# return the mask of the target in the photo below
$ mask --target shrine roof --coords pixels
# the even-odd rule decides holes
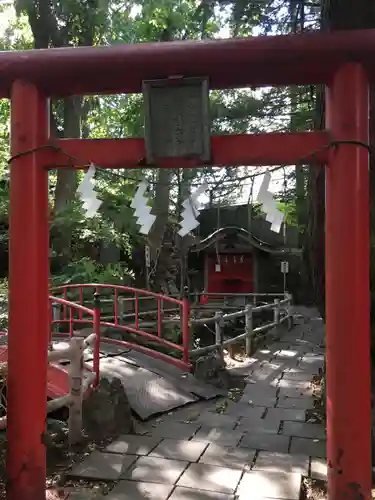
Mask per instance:
[[[224,227],[217,230],[204,239],[197,242],[189,249],[193,252],[198,252],[207,251],[219,242],[223,242],[227,237],[231,239],[234,235],[237,241],[244,243],[250,248],[248,249],[254,248],[260,251],[276,255],[293,254],[297,255],[302,252],[299,248],[286,245],[276,246],[272,243],[260,240],[254,233],[240,227],[232,226],[230,227]],[[235,251],[235,244],[232,249]],[[229,254],[232,250],[228,249]]]

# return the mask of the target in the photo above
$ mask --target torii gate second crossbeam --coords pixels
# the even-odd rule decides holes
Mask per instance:
[[[9,500],[41,500],[45,498],[46,453],[43,438],[45,429],[47,348],[49,334],[48,297],[48,192],[47,173],[49,168],[77,168],[90,161],[109,168],[137,167],[145,155],[143,141],[126,139],[97,141],[68,139],[55,141],[50,135],[48,123],[48,97],[95,93],[140,92],[142,80],[164,78],[179,75],[186,77],[207,76],[212,89],[257,85],[327,84],[327,130],[300,134],[266,134],[211,138],[212,165],[262,165],[308,163],[326,165],[327,417],[329,488],[329,500],[360,499],[369,500],[371,487],[370,394],[369,210],[368,97],[369,83],[375,80],[375,30],[328,34],[311,34],[197,42],[191,41],[98,48],[76,48],[0,53],[0,97],[11,96],[12,106],[11,132],[12,154],[10,165],[10,267],[9,336],[7,496]],[[199,166],[199,163],[179,159],[175,166]]]

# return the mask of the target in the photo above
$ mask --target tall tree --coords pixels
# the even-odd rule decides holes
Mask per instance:
[[[34,49],[41,49],[70,46],[74,45],[91,46],[103,33],[106,12],[103,8],[103,4],[97,0],[90,0],[77,2],[66,0],[15,0],[15,8],[18,13],[26,13],[34,39]],[[85,109],[83,105],[84,101],[82,97],[70,97],[64,99],[61,106],[55,102],[51,110],[51,132],[56,136],[79,138],[82,132],[81,121]],[[62,169],[58,171],[55,190],[54,211],[58,213],[64,210],[74,199],[77,187],[77,175],[74,169]],[[59,237],[55,241],[56,248],[61,257],[62,261],[69,261],[71,254],[71,245],[72,229],[68,224],[60,227]],[[59,124],[55,115],[52,111],[53,108],[60,107],[61,112]]]

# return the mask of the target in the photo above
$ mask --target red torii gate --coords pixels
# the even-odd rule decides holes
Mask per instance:
[[[330,500],[357,499],[369,500],[371,485],[370,400],[369,207],[369,115],[368,92],[369,82],[375,80],[375,31],[362,31],[210,41],[191,41],[98,48],[74,48],[0,53],[0,97],[12,97],[10,185],[10,268],[8,410],[8,499],[13,500],[40,500],[45,497],[45,448],[42,437],[45,429],[47,348],[49,332],[48,299],[48,197],[47,172],[49,168],[78,168],[88,160],[106,168],[135,167],[145,155],[143,141],[131,139],[78,140],[74,139],[55,140],[49,136],[48,115],[48,97],[95,93],[140,92],[142,80],[167,78],[175,75],[209,77],[211,89],[255,85],[327,84],[327,130],[296,134],[264,134],[211,138],[212,165],[271,165],[315,162],[326,166],[326,239],[327,387],[329,494]],[[183,165],[180,158],[177,166],[193,166],[188,161]],[[50,143],[62,149],[47,148]]]

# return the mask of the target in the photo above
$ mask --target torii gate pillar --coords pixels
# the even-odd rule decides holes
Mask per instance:
[[[369,500],[371,496],[371,460],[370,345],[369,226],[369,153],[368,149],[369,135],[369,86],[367,77],[361,65],[349,63],[342,66],[335,75],[327,91],[327,127],[334,141],[353,141],[352,144],[340,144],[332,150],[326,170],[326,362],[327,388],[327,453],[329,498],[333,500]]]
[[[10,165],[9,291],[8,389],[7,412],[7,435],[9,445],[7,459],[7,499],[40,500],[45,497],[46,449],[43,438],[45,429],[47,394],[47,362],[50,319],[49,314],[49,280],[48,171],[44,168],[42,156],[45,150],[33,151],[47,143],[49,132],[48,100],[31,84],[16,80],[12,87],[11,100],[11,153],[13,158]]]

